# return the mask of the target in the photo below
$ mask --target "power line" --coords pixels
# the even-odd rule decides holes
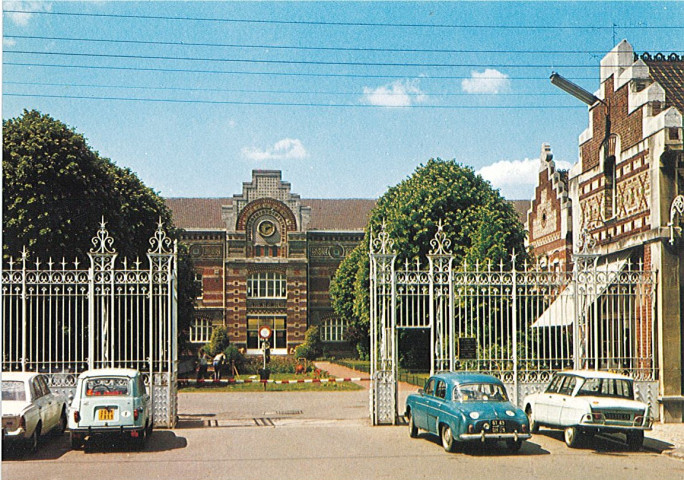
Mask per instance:
[[[96,58],[111,58],[145,60],[173,60],[230,63],[245,63],[291,65],[323,65],[346,66],[378,66],[401,67],[427,67],[450,68],[462,67],[479,68],[588,68],[596,69],[598,65],[574,64],[507,64],[485,63],[433,63],[381,62],[357,62],[300,60],[275,60],[240,58],[213,58],[187,57],[139,55],[107,54],[71,52],[48,52],[21,50],[4,50],[5,54],[17,54],[51,56],[91,57]]]
[[[242,93],[292,94],[321,95],[360,95],[364,92],[354,91],[323,91],[301,90],[275,90],[253,89],[234,89],[212,88],[188,87],[165,87],[134,85],[98,84],[85,84],[38,82],[4,81],[4,85],[48,86],[64,87],[75,88],[100,88],[172,91],[209,92]],[[482,96],[566,96],[565,94],[559,93],[531,93],[515,92],[493,93],[473,93],[453,92],[425,93],[421,92],[420,96],[467,96],[471,97]],[[382,96],[395,96],[406,95],[404,92],[385,92]]]
[[[189,46],[237,48],[278,49],[290,50],[321,51],[405,53],[476,53],[511,54],[606,54],[605,50],[564,50],[512,49],[428,49],[392,48],[360,47],[321,47],[294,45],[254,44],[215,43],[203,42],[167,41],[109,39],[103,39],[79,37],[61,37],[26,35],[5,35],[4,38],[62,41],[72,41],[102,43],[113,43],[147,45],[180,46]],[[668,51],[673,50],[660,48],[658,49]]]
[[[286,102],[256,102],[234,101],[206,100],[171,99],[116,97],[84,96],[70,95],[28,94],[8,93],[3,93],[4,96],[17,97],[70,99],[143,102],[199,104],[262,106],[286,106],[352,108],[366,108],[435,109],[480,110],[512,109],[516,110],[527,109],[583,109],[587,107],[580,105],[561,105],[557,106],[539,105],[506,106],[498,105],[485,106],[443,105],[422,105],[390,106],[366,104],[310,103]]]
[[[272,76],[313,77],[354,78],[380,78],[384,79],[391,78],[396,79],[398,75],[373,74],[319,73],[297,72],[268,72],[246,71],[213,70],[199,69],[164,68],[140,67],[102,66],[34,63],[20,62],[3,62],[3,65],[20,66],[31,66],[51,68],[65,68],[107,70],[137,71],[214,74],[239,75]],[[464,79],[471,78],[470,76],[456,75],[432,75],[428,76],[422,76],[420,80],[429,80],[434,79],[443,80]],[[548,76],[535,77],[525,76],[513,77],[515,76],[507,76],[506,78],[512,80],[541,80],[548,81]],[[573,77],[572,80],[588,80],[599,81],[598,75],[589,77]],[[477,79],[501,79],[501,77],[488,77],[482,76]]]
[[[387,27],[410,28],[447,28],[470,29],[530,29],[537,30],[560,29],[577,30],[584,29],[611,30],[615,28],[626,29],[684,29],[684,25],[673,26],[665,25],[657,25],[653,26],[645,25],[636,26],[602,25],[524,25],[470,24],[451,24],[397,23],[361,22],[321,21],[248,19],[175,16],[93,13],[75,12],[63,12],[28,10],[15,10],[4,10],[5,13],[27,13],[39,15],[69,16],[107,18],[118,18],[154,20],[188,21],[209,22],[269,24],[280,25],[286,24],[293,25],[351,26],[356,27]]]

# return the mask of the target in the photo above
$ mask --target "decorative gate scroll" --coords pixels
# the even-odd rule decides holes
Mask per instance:
[[[384,227],[370,242],[370,317],[372,385],[370,395],[371,419],[374,425],[397,423],[400,415],[397,399],[398,355],[398,328],[430,329],[431,374],[438,371],[476,371],[495,375],[504,381],[515,403],[545,385],[555,371],[571,368],[607,369],[628,374],[635,378],[638,396],[651,405],[653,416],[658,414],[656,402],[658,388],[655,350],[655,273],[645,269],[641,263],[633,266],[626,256],[602,262],[590,250],[590,243],[585,236],[584,249],[574,256],[574,271],[562,271],[538,268],[526,264],[519,270],[513,253],[510,270],[502,264],[467,265],[455,269],[449,243],[440,221],[425,268],[418,259],[395,269],[397,253]]]
[[[120,267],[116,266],[117,255],[103,219],[89,254],[90,266],[84,269],[76,258],[71,269],[63,259],[60,263],[36,261],[30,262],[25,248],[19,260],[10,259],[2,273],[2,287],[3,371],[36,371],[44,373],[49,380],[52,389],[71,397],[75,389],[76,378],[81,371],[94,368],[117,367],[134,368],[141,371],[153,401],[155,426],[174,427],[177,414],[176,382],[177,376],[177,246],[163,232],[161,220],[154,235],[150,240],[146,267],[138,260],[130,264],[125,258]]]

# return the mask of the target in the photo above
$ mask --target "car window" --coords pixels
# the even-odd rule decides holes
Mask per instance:
[[[32,399],[36,399],[41,398],[44,394],[37,377],[34,377],[31,382],[32,395]]]
[[[139,376],[137,381],[138,385],[138,395],[144,395],[146,394],[146,390],[142,376]]]
[[[86,396],[125,396],[130,394],[130,382],[128,378],[122,377],[98,377],[87,379],[86,382],[84,392]]]
[[[2,381],[2,401],[26,401],[26,393],[24,383],[23,381]]]
[[[40,387],[43,393],[43,395],[47,395],[51,393],[45,377],[41,376],[36,378]]]
[[[434,379],[429,379],[425,386],[424,392],[429,395],[433,395],[434,391],[434,387],[435,381]]]
[[[558,393],[565,395],[571,395],[574,389],[578,379],[574,376],[566,376],[563,383],[560,387]]]
[[[563,381],[566,376],[567,375],[556,375],[553,379],[549,385],[546,390],[546,393],[558,393],[561,382]]]
[[[463,402],[480,401],[488,401],[492,402],[501,401],[509,401],[504,387],[502,385],[491,383],[474,383],[472,384],[461,384],[458,389],[454,389],[454,400]]]
[[[625,379],[588,378],[582,385],[577,394],[579,396],[596,396],[615,397],[629,399],[633,399],[634,397],[632,381]]]
[[[446,385],[444,381],[438,381],[437,384],[435,392],[435,396],[444,399],[446,396]]]

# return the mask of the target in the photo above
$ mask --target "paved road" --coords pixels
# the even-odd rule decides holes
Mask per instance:
[[[367,390],[351,392],[297,392],[181,394],[179,399],[180,425],[176,430],[157,430],[143,452],[130,451],[124,446],[95,445],[90,452],[69,450],[67,437],[49,439],[37,454],[21,456],[10,454],[2,463],[2,479],[95,479],[99,480],[131,478],[196,479],[262,479],[269,478],[305,480],[345,479],[486,478],[490,480],[497,478],[638,479],[684,479],[684,462],[651,451],[629,452],[621,443],[603,439],[592,440],[582,449],[567,449],[559,432],[544,430],[526,443],[518,454],[511,455],[504,449],[467,448],[463,453],[448,454],[442,450],[437,438],[424,435],[417,439],[410,439],[406,427],[371,427],[367,421],[368,403]],[[659,446],[651,440],[650,447]]]

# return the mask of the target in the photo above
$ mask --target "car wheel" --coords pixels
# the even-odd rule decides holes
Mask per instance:
[[[512,452],[517,452],[521,449],[523,441],[523,440],[506,439],[508,440],[506,441],[508,450]]]
[[[571,448],[576,448],[580,444],[581,433],[577,427],[567,427],[564,431],[564,439],[567,446]]]
[[[531,433],[538,433],[540,428],[539,423],[535,421],[533,412],[531,406],[528,405],[525,411],[527,415],[529,420],[530,430]]]
[[[455,452],[455,441],[453,437],[452,431],[448,425],[444,425],[441,430],[441,437],[442,445],[445,451],[450,452]]]
[[[416,438],[418,435],[418,429],[415,425],[414,421],[413,416],[410,411],[408,412],[408,416],[409,436],[412,438]]]
[[[28,440],[27,447],[29,452],[33,453],[37,452],[39,444],[40,435],[41,429],[41,425],[42,424],[38,423],[31,436]]]
[[[138,450],[140,450],[144,449],[146,438],[146,429],[143,429],[138,432],[138,437],[133,437],[132,439],[133,447]]]
[[[70,438],[71,448],[76,450],[80,450],[84,447],[84,443],[82,438],[78,435],[73,433],[74,432],[70,432]]]
[[[630,449],[634,451],[638,451],[642,448],[644,439],[644,432],[639,430],[640,431],[631,431],[626,433],[627,443]]]
[[[57,426],[55,430],[55,434],[59,436],[63,435],[67,427],[67,418],[65,410],[63,409],[60,416],[60,419]]]

